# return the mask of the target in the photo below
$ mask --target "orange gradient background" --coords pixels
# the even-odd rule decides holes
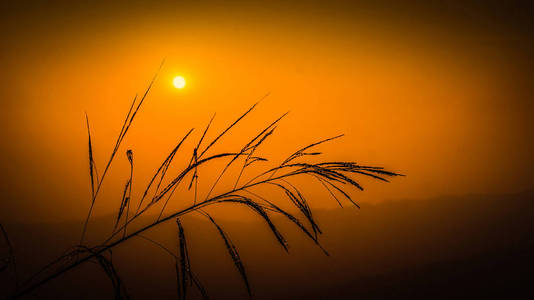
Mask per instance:
[[[144,189],[166,156],[191,128],[196,128],[180,150],[167,174],[166,183],[189,163],[192,151],[210,118],[217,113],[203,146],[266,94],[270,94],[208,153],[237,151],[267,125],[289,110],[272,136],[255,153],[270,159],[247,168],[240,182],[279,163],[301,146],[343,133],[345,137],[317,147],[325,161],[354,161],[363,165],[379,166],[408,176],[392,178],[390,184],[358,177],[366,191],[348,190],[361,209],[346,204],[342,210],[318,182],[303,177],[291,181],[302,190],[323,233],[319,241],[332,256],[327,256],[287,220],[273,214],[273,221],[292,246],[287,256],[265,224],[246,208],[222,204],[208,209],[238,248],[256,299],[435,299],[531,298],[534,243],[534,121],[534,46],[534,9],[521,1],[340,1],[85,1],[2,1],[0,64],[0,222],[9,234],[22,280],[78,243],[91,198],[85,112],[90,120],[94,156],[99,173],[104,169],[134,95],[142,95],[156,72],[158,77],[122,145],[99,193],[84,242],[95,246],[110,234],[130,168],[125,152],[132,148],[134,160],[132,202],[135,208]],[[246,289],[214,226],[197,213],[182,217],[193,268],[213,299],[248,299]],[[176,299],[175,260],[153,245],[137,236],[113,248],[113,263],[135,299]],[[95,264],[83,264],[36,289],[29,297],[59,299],[104,299],[113,295],[109,281]],[[158,225],[143,233],[176,252],[178,243],[175,221]],[[227,161],[219,161],[199,170],[199,196],[202,200]],[[194,198],[187,177],[174,195],[165,213],[189,206]],[[233,186],[241,163],[229,170],[214,190],[215,194]],[[162,201],[128,227],[128,232],[154,221]],[[8,271],[0,273],[0,294],[14,289],[16,278]],[[262,195],[286,209],[291,206],[281,193],[262,189]],[[180,74],[188,82],[183,89],[175,89],[171,80]],[[0,263],[9,254],[0,236]]]
[[[11,219],[35,218],[45,220],[81,218],[90,204],[87,165],[87,140],[83,111],[88,113],[91,122],[97,166],[103,168],[130,102],[136,93],[141,95],[164,58],[165,63],[113,166],[96,211],[97,215],[110,213],[116,208],[128,167],[123,151],[133,148],[135,159],[134,193],[140,193],[155,169],[178,140],[192,127],[196,128],[193,137],[198,138],[212,114],[217,113],[210,135],[211,138],[266,93],[271,93],[243,123],[224,139],[219,150],[237,149],[258,130],[286,111],[291,111],[262,152],[276,163],[302,145],[342,133],[346,137],[321,148],[328,159],[351,160],[364,164],[378,165],[409,175],[390,184],[366,182],[367,190],[354,195],[362,203],[409,199],[424,199],[442,195],[515,192],[530,189],[534,180],[531,170],[534,135],[530,118],[533,112],[531,79],[528,69],[532,65],[530,36],[502,21],[461,15],[450,4],[451,12],[414,4],[410,11],[394,7],[336,3],[327,8],[318,3],[304,3],[257,5],[239,3],[142,5],[137,3],[117,5],[71,6],[60,3],[28,7],[8,7],[13,13],[4,20],[4,33],[1,115],[3,207],[1,217]],[[172,78],[177,75],[185,76],[188,85],[180,91],[172,87]],[[320,194],[314,204],[326,208],[332,205]],[[190,155],[192,141],[180,157],[184,162]]]

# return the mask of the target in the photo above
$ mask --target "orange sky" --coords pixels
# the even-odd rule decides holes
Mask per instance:
[[[3,43],[1,57],[3,68],[0,106],[2,183],[4,193],[0,217],[51,219],[83,216],[90,201],[84,111],[88,112],[92,125],[97,164],[102,169],[133,95],[143,92],[162,60],[167,59],[154,87],[127,139],[102,194],[104,198],[117,197],[126,178],[127,162],[123,154],[127,148],[133,149],[136,161],[135,189],[140,192],[158,164],[187,130],[194,126],[196,139],[213,113],[217,112],[211,138],[267,92],[272,93],[219,148],[237,147],[258,130],[287,110],[291,111],[263,152],[277,161],[301,146],[319,139],[343,133],[347,136],[323,149],[329,159],[351,160],[364,164],[379,165],[409,175],[390,184],[366,183],[369,189],[355,197],[364,203],[407,198],[425,198],[448,194],[501,193],[530,189],[534,183],[531,172],[534,134],[530,118],[534,110],[532,99],[532,39],[525,27],[531,24],[517,16],[499,15],[493,9],[458,12],[451,3],[447,11],[415,3],[409,13],[397,6],[365,6],[337,2],[331,5],[275,2],[264,6],[222,2],[216,5],[164,4],[145,6],[137,2],[131,6],[98,4],[93,7],[70,7],[61,3],[5,8],[13,12],[2,21]],[[188,85],[182,90],[173,89],[172,78],[176,75],[185,76]],[[109,212],[116,206],[101,203],[98,214]],[[329,207],[319,199],[315,205]]]

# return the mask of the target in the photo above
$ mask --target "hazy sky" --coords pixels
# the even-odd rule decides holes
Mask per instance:
[[[83,215],[90,201],[84,111],[88,112],[92,125],[97,165],[102,169],[133,95],[143,92],[162,60],[166,61],[155,85],[122,149],[103,192],[104,198],[114,199],[120,195],[127,165],[123,152],[128,148],[133,149],[136,160],[135,188],[139,193],[155,168],[182,135],[194,126],[196,138],[213,113],[217,113],[211,137],[267,92],[272,93],[232,136],[225,140],[222,147],[237,147],[257,130],[286,111],[292,111],[263,151],[277,161],[298,147],[319,139],[345,133],[344,139],[323,148],[329,158],[383,166],[409,175],[386,185],[373,183],[355,198],[367,202],[411,198],[429,198],[445,194],[499,193],[529,190],[534,184],[533,168],[534,132],[531,119],[534,112],[532,69],[534,65],[532,10],[524,3],[497,1],[449,1],[368,4],[363,2],[321,1],[250,3],[246,1],[144,3],[139,1],[110,4],[106,1],[73,5],[69,2],[34,1],[33,4],[2,3],[2,24],[0,116],[2,202],[0,217],[49,219]],[[175,75],[185,76],[188,85],[182,90],[173,89],[171,82]],[[108,212],[115,204],[100,204],[99,213]]]

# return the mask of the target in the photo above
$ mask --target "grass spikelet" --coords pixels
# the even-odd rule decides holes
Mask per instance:
[[[212,141],[201,153],[199,156],[199,158],[203,157],[204,154],[221,138],[231,129],[238,123],[246,116],[264,99],[268,96],[269,96],[269,93],[268,93],[262,97],[259,101],[254,104],[244,113],[239,117],[229,126],[223,131],[214,139]]]
[[[119,209],[114,227],[113,231],[114,230],[115,230],[119,223],[127,204],[128,202],[129,204],[129,198],[127,195],[127,193],[131,184],[131,183],[130,179],[128,179],[125,186],[123,191],[121,203]]]
[[[85,113],[87,130],[88,136],[88,147],[89,165],[89,169],[91,185],[91,194],[92,202],[94,202],[95,196],[95,187],[98,183],[94,181],[98,181],[98,175],[96,171],[96,166],[94,160],[93,153],[91,136],[89,122],[87,113]]]
[[[133,151],[129,149],[125,152],[130,165],[130,176],[125,185],[123,192],[120,206],[118,212],[116,221],[113,230],[114,231],[119,223],[122,215],[126,212],[125,218],[124,235],[126,235],[126,227],[128,222],[130,206],[130,202],[132,190],[133,172]]]
[[[259,146],[270,136],[271,136],[276,128],[276,124],[290,112],[287,112],[270,124],[248,143],[243,147],[242,152],[249,151],[249,153],[247,156],[234,185],[234,189],[236,188],[245,168],[251,164],[252,162],[256,161],[262,158],[255,158],[249,163],[254,153]]]
[[[118,136],[113,150],[108,161],[104,170],[101,176],[97,181],[97,185],[92,196],[92,201],[89,209],[88,214],[84,223],[79,245],[82,245],[84,241],[86,231],[89,220],[91,217],[94,206],[94,203],[99,192],[103,181],[112,163],[119,148],[131,125],[134,119],[142,104],[146,98],[153,85],[164,62],[163,60],[161,64],[141,99],[133,112],[132,111],[137,99],[137,94],[134,98],[120,132]]]
[[[360,208],[360,206],[351,198],[349,194],[348,194],[342,189],[337,186],[333,183],[329,181],[323,179],[319,179],[324,183],[327,185],[329,185],[333,188],[339,192],[348,200],[355,206],[358,208]]]
[[[249,296],[252,296],[252,293],[247,275],[245,269],[238,252],[235,246],[230,239],[226,233],[208,213],[199,209],[199,212],[208,218],[216,228],[219,234],[223,240],[225,244],[227,250],[236,268],[241,276],[244,283],[248,292]]]
[[[299,219],[293,215],[282,209],[270,201],[259,195],[255,193],[248,190],[246,190],[247,192],[264,201],[271,206],[271,211],[273,211],[281,214],[284,216],[296,225],[302,231],[322,250],[325,255],[329,256],[329,254],[322,246],[319,242],[316,234],[312,235],[309,230],[305,227]]]
[[[181,280],[179,262],[180,264],[180,257],[174,253],[166,247],[160,243],[154,240],[143,235],[139,234],[137,237],[141,238],[155,245],[163,250],[175,259],[175,263],[174,266],[176,275],[177,283],[177,294],[180,299],[181,296]],[[195,274],[191,269],[190,274],[192,282],[199,291],[203,299],[209,299],[208,295],[204,287]]]
[[[206,197],[207,200],[218,183],[229,167],[239,158],[243,155],[247,155],[248,158],[257,146],[258,147],[265,138],[262,139],[262,136],[267,135],[266,132],[284,117],[288,113],[285,113],[265,128],[258,134],[253,138],[246,144],[242,148],[225,166],[213,184]],[[225,130],[220,136],[221,136],[228,130],[236,124],[254,108],[258,103],[256,103],[246,112]],[[234,190],[243,171],[243,167],[240,173],[237,178],[236,182],[234,186]],[[261,141],[254,145],[252,144],[259,139]],[[203,153],[206,151],[205,149]],[[247,150],[249,153],[247,154]]]
[[[295,189],[299,196],[295,195],[294,192],[289,189],[285,186],[281,184],[274,182],[269,182],[269,184],[276,186],[283,190],[287,197],[302,213],[306,218],[312,227],[312,229],[314,232],[315,238],[317,238],[317,232],[321,233],[319,226],[315,222],[313,217],[311,211],[305,201],[296,188]],[[287,181],[284,182],[288,183]]]
[[[285,166],[286,164],[299,157],[307,155],[316,155],[320,154],[319,152],[309,153],[305,153],[306,150],[312,148],[316,146],[344,136],[342,133],[341,135],[340,135],[325,139],[319,141],[308,145],[302,148],[301,148],[292,154],[285,160],[281,163],[280,167]],[[271,175],[272,178],[275,175],[276,171],[276,169]]]
[[[343,208],[343,206],[342,204],[337,197],[332,191],[325,183],[321,178],[315,175],[311,175],[313,176],[322,184],[329,193],[336,201],[341,208]]]
[[[193,152],[189,165],[195,164],[195,166],[197,166],[198,160],[198,152],[203,141],[216,115],[217,114],[214,114],[208,123],[205,129],[202,134],[202,135],[193,151]],[[195,167],[194,172],[189,185],[188,190],[190,190],[194,182],[195,186],[194,195],[194,200],[193,204],[196,204],[197,199],[198,185],[198,169],[199,168]]]
[[[191,279],[190,262],[187,248],[187,244],[184,229],[178,217],[176,221],[178,228],[178,237],[179,259],[179,269],[177,265],[176,268],[177,280],[179,283],[179,292],[178,290],[179,299],[186,299],[187,293],[187,289]]]
[[[190,129],[189,131],[180,141],[167,156],[159,167],[149,182],[139,202],[138,207],[136,211],[136,215],[138,213],[152,185],[159,174],[160,174],[160,180],[158,184],[157,188],[158,189],[167,171],[169,166],[173,159],[176,153],[184,142],[194,129]],[[155,195],[152,201],[154,202]],[[157,189],[156,191],[157,194]]]
[[[276,239],[286,252],[289,252],[288,245],[286,240],[271,220],[265,210],[262,206],[251,199],[247,197],[239,195],[231,195],[226,199],[218,200],[219,203],[227,202],[234,203],[240,203],[245,205],[255,211],[258,215],[262,217],[269,227],[271,231],[274,235]]]

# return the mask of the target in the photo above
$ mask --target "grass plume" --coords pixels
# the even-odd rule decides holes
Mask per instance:
[[[169,168],[182,148],[184,141],[191,136],[193,128],[185,134],[157,168],[137,201],[137,208],[130,213],[132,202],[132,186],[134,167],[133,150],[127,150],[126,155],[130,168],[129,178],[124,187],[111,233],[103,242],[92,246],[84,244],[88,223],[92,215],[93,207],[105,178],[125,137],[154,83],[155,76],[140,100],[134,97],[103,172],[99,177],[94,160],[89,121],[86,115],[89,144],[89,171],[91,186],[91,203],[83,228],[79,244],[32,276],[18,289],[12,298],[19,298],[35,289],[86,262],[97,262],[112,282],[116,299],[128,299],[128,294],[124,284],[113,264],[111,257],[113,247],[127,243],[132,237],[138,237],[161,248],[175,259],[175,268],[177,279],[177,292],[179,299],[186,299],[189,286],[195,285],[205,299],[207,294],[199,279],[192,270],[186,239],[189,232],[182,224],[183,217],[194,212],[200,213],[215,227],[232,261],[244,283],[248,293],[252,295],[251,285],[241,257],[229,236],[205,209],[212,206],[238,205],[247,207],[266,224],[272,234],[273,240],[281,246],[284,251],[289,252],[289,244],[277,225],[273,222],[272,214],[281,215],[292,223],[328,256],[327,251],[321,246],[320,237],[323,233],[301,188],[292,182],[293,178],[304,177],[317,180],[329,193],[339,206],[343,207],[342,202],[343,198],[358,207],[357,203],[351,198],[349,188],[364,190],[356,177],[365,177],[387,182],[388,178],[402,175],[379,167],[365,166],[349,161],[323,161],[316,163],[308,161],[309,157],[319,157],[322,153],[311,149],[344,136],[339,135],[317,141],[300,148],[274,167],[265,168],[242,184],[244,172],[253,163],[271,161],[267,156],[257,154],[259,149],[278,129],[279,124],[288,113],[283,114],[261,129],[238,149],[209,154],[210,150],[259,105],[259,101],[254,104],[204,146],[207,135],[215,115],[210,120],[185,162],[190,161],[171,178],[166,179]],[[145,235],[153,228],[173,220],[177,223],[178,248],[176,253]],[[197,192],[200,169],[217,161],[227,161],[202,200],[198,199]],[[240,160],[241,166],[238,173],[232,177],[232,187],[218,194],[214,193],[216,184],[228,173],[229,167]],[[194,199],[179,199],[185,208],[170,210],[168,203],[174,200],[173,195],[179,187],[189,190],[194,187]],[[143,224],[139,228],[127,230],[131,223],[155,208],[162,201],[157,219]],[[282,192],[282,197],[259,191],[260,187]],[[281,202],[290,204],[300,216],[282,208]],[[344,198],[335,195],[340,193]]]

